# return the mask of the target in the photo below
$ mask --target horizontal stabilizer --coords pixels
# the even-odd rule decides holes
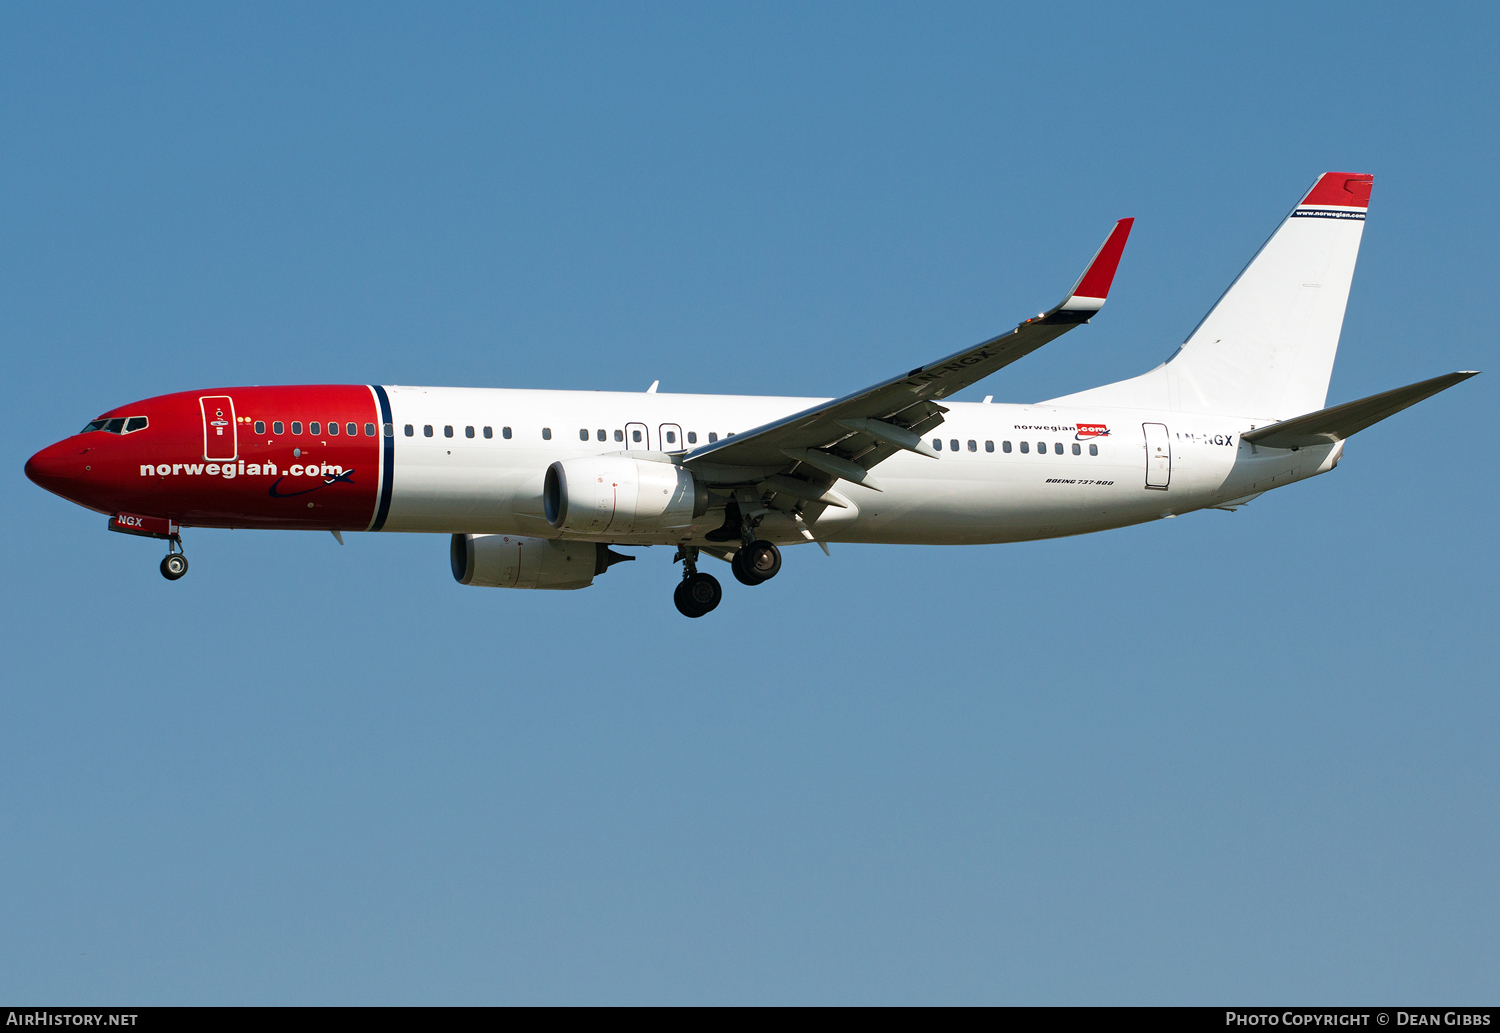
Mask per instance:
[[[1463,371],[1449,374],[1325,409],[1243,433],[1242,440],[1266,447],[1291,449],[1328,444],[1345,439],[1400,411],[1475,375],[1478,371]]]

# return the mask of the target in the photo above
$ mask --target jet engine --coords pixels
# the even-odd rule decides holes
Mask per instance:
[[[544,483],[543,500],[545,517],[554,528],[577,533],[604,535],[652,534],[690,528],[708,509],[710,497],[706,488],[687,471],[671,463],[636,459],[623,456],[598,456],[556,461],[548,468]]]
[[[571,590],[588,587],[594,578],[614,563],[635,558],[612,552],[604,543],[561,541],[500,534],[453,534],[451,541],[450,558],[454,579],[465,585],[527,589]]]

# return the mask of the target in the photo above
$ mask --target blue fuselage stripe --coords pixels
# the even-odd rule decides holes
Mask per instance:
[[[382,421],[381,431],[383,446],[383,459],[379,503],[375,519],[371,527],[372,531],[381,531],[389,513],[392,497],[394,473],[394,431],[391,407],[388,396],[384,388],[378,385],[373,385],[373,389],[378,397]]]

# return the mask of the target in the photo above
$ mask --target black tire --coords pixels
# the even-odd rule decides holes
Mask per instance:
[[[756,579],[756,583],[762,583],[771,579],[780,571],[782,563],[781,555],[777,546],[766,540],[756,540],[736,554],[741,557],[742,568],[748,576]]]
[[[680,612],[691,618],[701,617],[716,608],[722,598],[722,589],[716,578],[704,573],[696,573],[680,583],[674,594],[674,600]]]
[[[174,581],[184,576],[188,570],[188,562],[182,553],[173,553],[165,556],[160,565],[160,570],[163,577],[170,581]]]
[[[736,580],[745,585],[754,586],[761,584],[763,580],[747,572],[742,562],[742,558],[747,550],[742,549],[736,551],[731,560],[731,570]]]

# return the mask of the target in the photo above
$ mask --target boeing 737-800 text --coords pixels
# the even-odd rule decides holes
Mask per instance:
[[[114,409],[30,458],[25,473],[40,486],[109,517],[109,529],[168,541],[161,573],[174,581],[188,570],[179,532],[187,526],[450,534],[452,575],[464,585],[536,589],[581,589],[623,557],[609,546],[672,545],[682,566],[675,605],[690,618],[708,614],[722,598],[718,580],[697,568],[703,553],[728,561],[738,582],[757,586],[776,576],[787,544],[841,542],[952,545],[1023,541],[1101,531],[1202,509],[1239,507],[1266,491],[1333,470],[1350,435],[1474,374],[1460,371],[1342,405],[1324,406],[1372,185],[1369,175],[1329,173],[1320,177],[1170,359],[1141,377],[1030,405],[955,402],[951,396],[1091,319],[1103,307],[1133,222],[1121,219],[1063,302],[989,341],[837,399],[632,393],[343,385],[220,388],[163,395]]]

